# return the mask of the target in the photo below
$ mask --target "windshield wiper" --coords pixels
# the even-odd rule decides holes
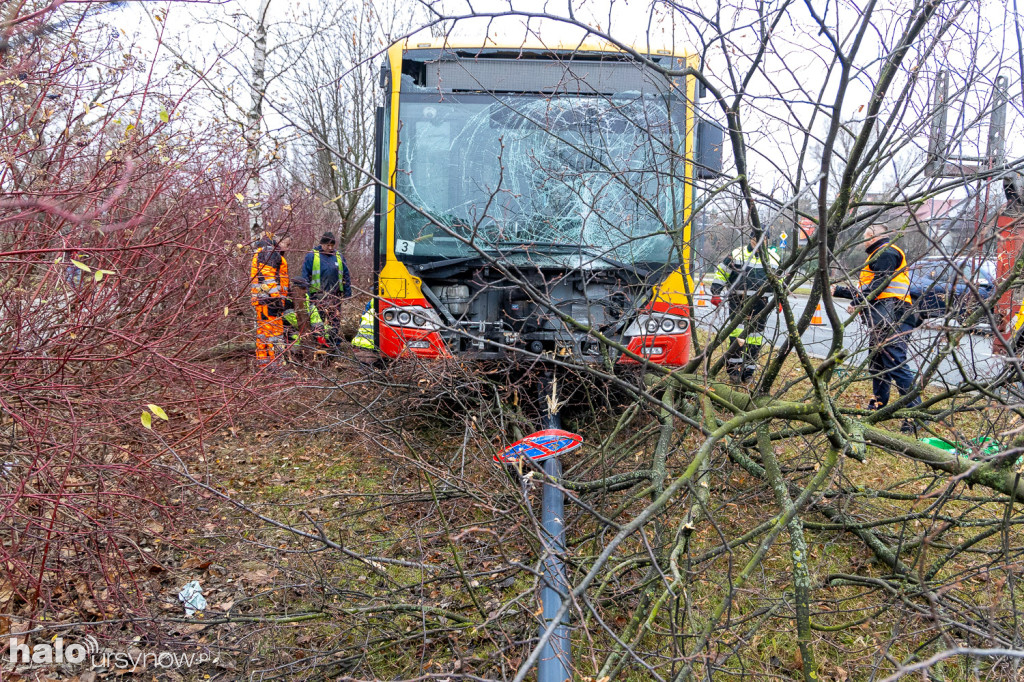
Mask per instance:
[[[484,262],[485,260],[481,255],[474,255],[472,256],[456,257],[438,261],[414,265],[418,272],[423,272],[461,265],[468,265],[475,261]]]

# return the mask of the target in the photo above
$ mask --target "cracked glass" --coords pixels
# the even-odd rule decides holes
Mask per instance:
[[[685,103],[657,95],[569,96],[457,94],[441,96],[433,94],[402,94],[396,186],[396,252],[402,260],[454,258],[521,249],[541,258],[550,253],[579,251],[629,264],[677,262],[674,234],[683,219],[683,156]]]

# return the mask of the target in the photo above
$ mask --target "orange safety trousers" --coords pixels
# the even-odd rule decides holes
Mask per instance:
[[[283,256],[279,256],[279,263],[276,267],[270,263],[259,261],[262,248],[257,250],[252,259],[250,284],[252,297],[251,301],[257,315],[256,342],[256,355],[258,364],[263,368],[272,363],[278,353],[283,353],[285,340],[283,318],[279,315],[271,315],[267,304],[258,302],[260,298],[282,299],[287,295],[289,280],[287,262]]]
[[[260,366],[264,367],[273,362],[277,354],[284,351],[284,326],[283,319],[279,316],[271,316],[268,312],[268,305],[255,305],[257,316],[256,341],[256,357]]]

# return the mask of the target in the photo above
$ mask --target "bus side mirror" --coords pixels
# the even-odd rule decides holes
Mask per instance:
[[[702,119],[698,119],[697,123],[695,145],[695,174],[697,179],[710,179],[720,176],[723,167],[722,154],[724,133],[722,127],[713,121]]]

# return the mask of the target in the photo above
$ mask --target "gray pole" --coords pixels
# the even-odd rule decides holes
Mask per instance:
[[[562,559],[565,548],[564,517],[564,494],[560,488],[550,483],[544,483],[542,502],[542,543],[546,557],[543,563],[543,584],[541,594],[543,613],[543,622],[540,628],[541,636],[546,631],[562,606],[562,594],[568,594],[568,584]],[[570,679],[570,644],[567,613],[542,649],[538,665],[538,682],[563,682]],[[542,463],[544,473],[555,480],[561,479],[562,469],[560,457],[551,457]],[[544,429],[562,428],[559,414],[548,411],[544,417]],[[547,398],[544,391],[542,401]]]

